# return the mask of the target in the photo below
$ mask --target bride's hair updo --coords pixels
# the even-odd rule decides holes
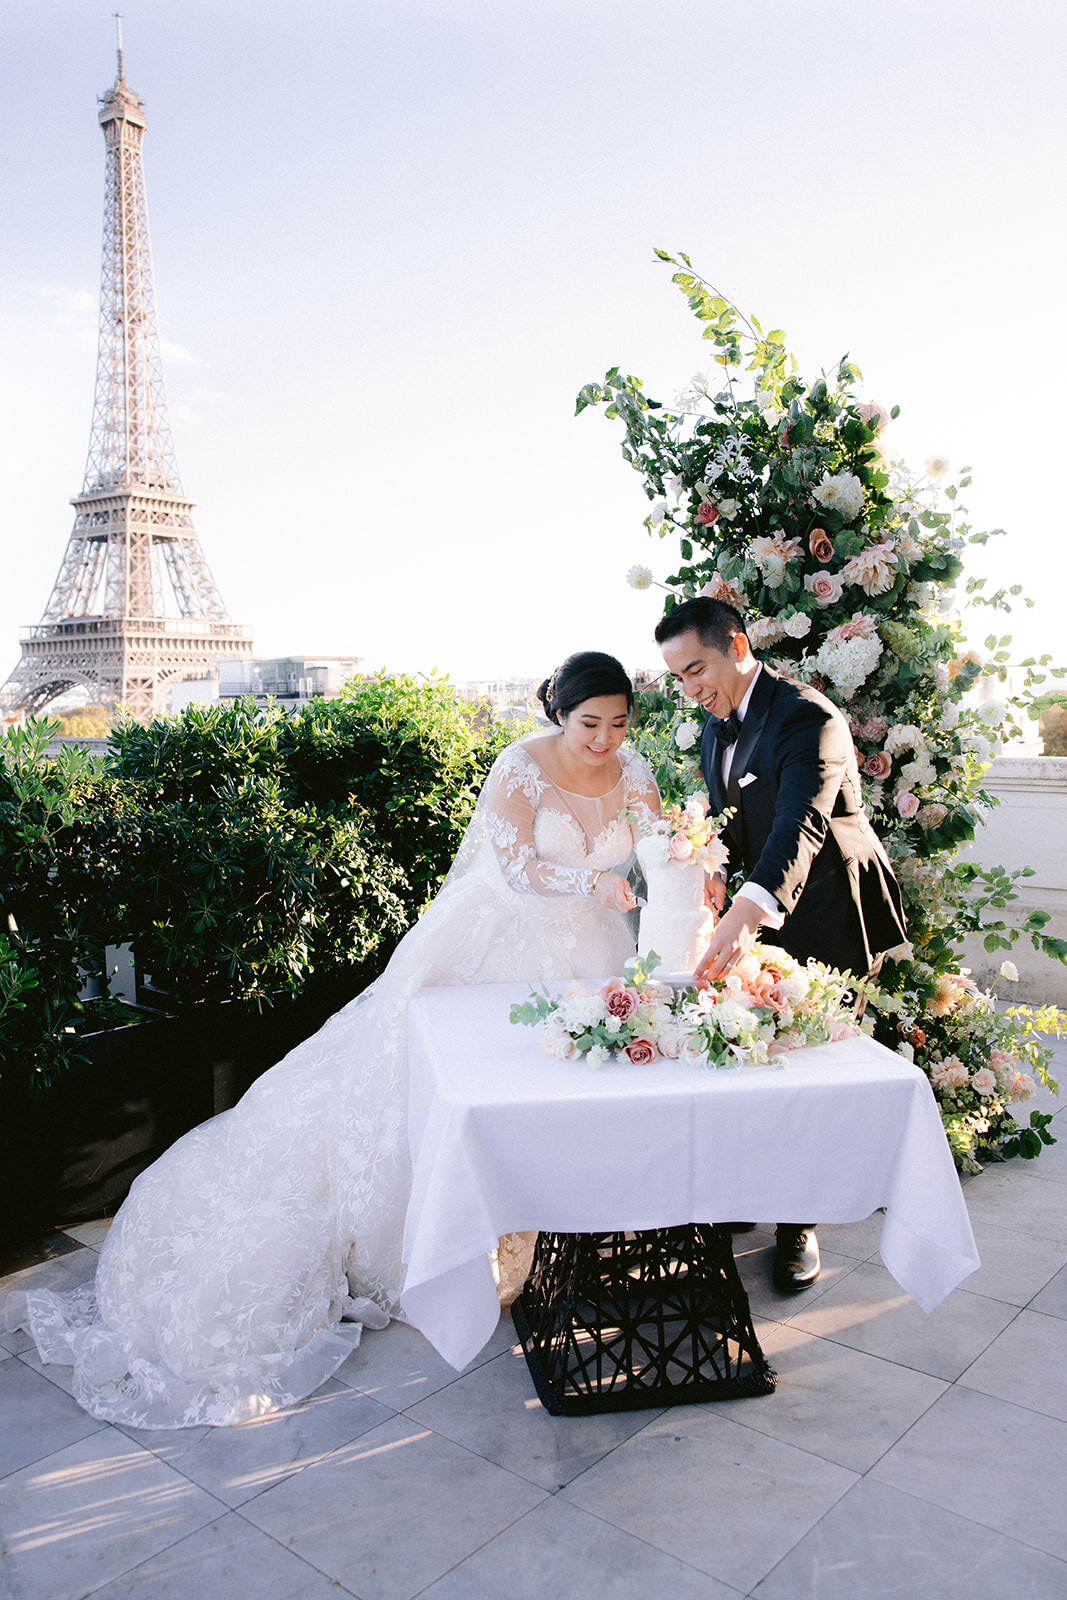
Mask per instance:
[[[609,654],[593,651],[573,653],[538,689],[537,695],[550,722],[562,726],[562,719],[581,703],[592,698],[619,695],[625,695],[628,712],[633,708],[633,686],[620,662]]]

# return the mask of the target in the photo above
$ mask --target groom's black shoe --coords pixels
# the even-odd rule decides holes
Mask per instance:
[[[779,1224],[777,1228],[773,1276],[774,1286],[782,1293],[796,1293],[809,1287],[819,1278],[821,1267],[820,1252],[814,1224]]]

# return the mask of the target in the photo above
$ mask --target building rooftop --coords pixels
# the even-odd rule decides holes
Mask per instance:
[[[234,1428],[147,1433],[97,1423],[65,1391],[66,1368],[43,1367],[23,1334],[0,1334],[0,1494],[4,1497],[2,1590],[25,1600],[56,1600],[92,1594],[107,1600],[229,1600],[252,1592],[266,1600],[354,1595],[370,1600],[531,1600],[561,1596],[695,1600],[861,1600],[893,1594],[949,1600],[1060,1600],[1067,1591],[1067,1534],[1062,1515],[1063,1460],[1067,1460],[1067,1108],[1053,1118],[1060,1142],[1036,1160],[993,1165],[964,1184],[983,1267],[928,1318],[903,1294],[876,1256],[880,1219],[820,1229],[825,1272],[813,1290],[786,1300],[769,1285],[770,1232],[737,1235],[735,1247],[765,1351],[780,1375],[777,1393],[769,1397],[588,1418],[552,1418],[539,1405],[507,1317],[474,1364],[459,1375],[414,1330],[397,1323],[365,1340],[323,1390],[290,1411]],[[36,1283],[68,1288],[92,1275],[106,1220],[53,1236],[21,1270],[0,1281],[0,1294]],[[1054,1072],[1067,1078],[1067,1048],[1061,1040]]]

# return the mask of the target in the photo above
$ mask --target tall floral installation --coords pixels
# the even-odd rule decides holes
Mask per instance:
[[[777,670],[814,685],[842,708],[855,740],[868,812],[893,861],[903,892],[910,938],[884,965],[877,1036],[918,1063],[930,1078],[958,1167],[975,1172],[984,1160],[1037,1154],[1052,1141],[1043,1112],[1020,1127],[1008,1107],[1033,1095],[1036,1079],[1054,1089],[1044,1035],[1067,1032],[1067,1016],[1056,1008],[1000,1007],[959,966],[964,936],[980,931],[987,951],[1008,950],[1022,933],[1053,959],[1067,962],[1067,943],[1044,933],[1048,913],[1033,911],[1019,929],[1000,916],[1024,875],[957,859],[993,798],[981,786],[994,746],[1022,736],[1022,721],[1048,703],[1049,657],[1028,660],[1023,694],[979,701],[968,693],[984,675],[1006,680],[1010,636],[990,633],[984,659],[967,647],[954,603],[966,548],[991,536],[972,529],[959,497],[970,481],[967,468],[954,479],[936,457],[917,475],[887,450],[884,433],[898,411],[857,393],[862,373],[847,358],[809,384],[799,373],[780,329],[767,333],[694,272],[689,257],[656,250],[699,321],[722,374],[718,390],[701,375],[669,406],[646,397],[640,380],[614,369],[579,392],[577,411],[596,405],[624,425],[623,456],[642,477],[651,508],[645,524],[655,538],[677,537],[681,564],[664,586],[675,601],[706,592],[743,612],[754,651]],[[668,688],[645,693],[635,737],[670,801],[691,790],[702,714]],[[1007,612],[1019,589],[986,593],[983,578],[964,582],[969,603]],[[633,567],[628,579],[636,589],[652,583],[648,568]],[[1007,959],[1000,974],[1006,983],[1018,976]]]

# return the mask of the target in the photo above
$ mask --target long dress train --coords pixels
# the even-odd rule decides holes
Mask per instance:
[[[439,894],[400,944],[381,978],[253,1084],[237,1106],[186,1134],[135,1182],[102,1247],[95,1283],[64,1295],[45,1290],[8,1296],[4,1322],[30,1330],[43,1361],[73,1363],[73,1393],[87,1412],[106,1420],[145,1428],[232,1424],[293,1403],[326,1382],[359,1340],[360,1327],[403,1315],[401,1245],[408,1191],[406,1010],[413,993],[425,986],[605,976],[618,971],[635,948],[626,918],[604,908],[592,894],[597,869],[623,868],[633,853],[633,832],[621,813],[659,808],[654,781],[643,759],[623,748],[621,778],[612,793],[597,800],[571,794],[552,783],[525,744],[506,749],[493,765],[459,854]]]

